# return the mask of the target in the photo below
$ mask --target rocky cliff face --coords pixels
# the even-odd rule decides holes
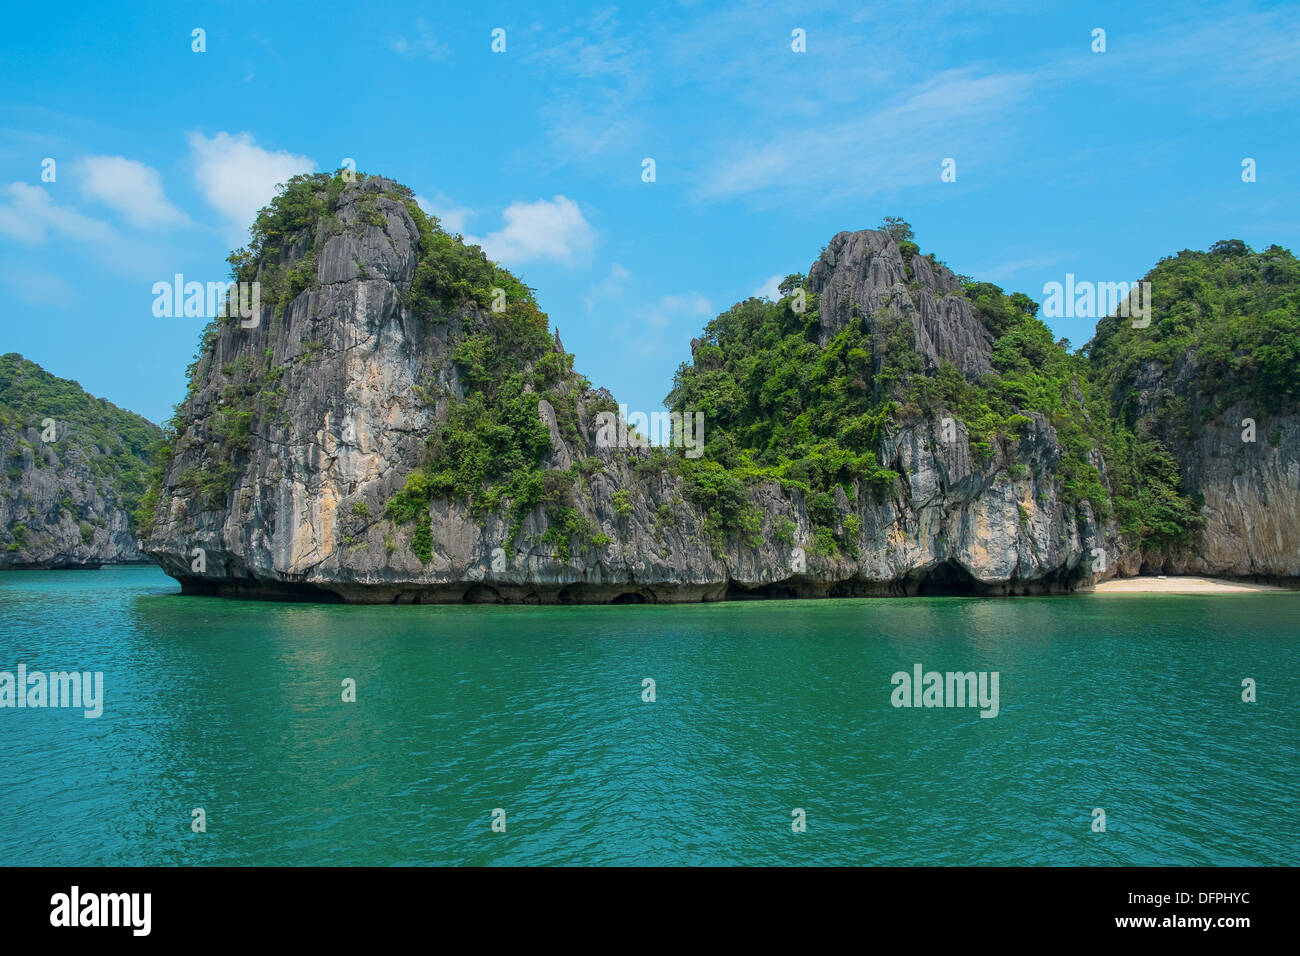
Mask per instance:
[[[49,375],[33,363],[13,354],[0,357],[0,450],[7,470],[0,502],[0,568],[78,568],[149,560],[138,548],[130,511],[145,479],[147,445],[162,433],[143,419],[85,394],[75,383]]]
[[[8,539],[0,553],[0,568],[62,568],[97,567],[103,564],[148,561],[138,548],[127,514],[112,489],[92,472],[81,449],[43,442],[39,428],[0,431],[0,450],[8,467],[5,496],[0,501],[0,523]]]
[[[1098,526],[1089,507],[1064,504],[1055,472],[1061,449],[1051,423],[1034,413],[1019,439],[976,461],[961,423],[916,419],[892,429],[877,452],[903,478],[888,492],[837,489],[833,521],[840,544],[826,546],[800,490],[762,481],[746,491],[756,521],[724,533],[711,523],[661,449],[604,446],[599,415],[615,407],[610,396],[567,371],[531,404],[548,440],[538,463],[543,498],[523,511],[504,498],[485,510],[453,494],[430,493],[405,521],[393,504],[424,489],[412,476],[438,450],[433,435],[474,394],[464,349],[491,333],[499,344],[509,337],[489,307],[469,296],[429,312],[420,305],[421,234],[407,190],[373,177],[342,188],[327,215],[265,245],[254,267],[264,282],[297,273],[304,286],[265,308],[255,329],[224,321],[209,331],[185,404],[144,549],[189,592],[367,602],[680,602],[751,596],[814,596],[951,592],[1018,593],[1063,589],[1091,579],[1096,548],[1120,552],[1113,531]],[[944,358],[973,375],[987,368],[992,339],[959,296],[953,274],[917,256],[906,271],[897,245],[883,232],[840,233],[809,275],[823,302],[827,336],[850,316],[889,305],[912,322],[916,349],[934,362]],[[567,363],[557,340],[522,366],[525,376]]]
[[[930,371],[946,360],[967,376],[990,372],[993,336],[974,314],[970,301],[963,296],[961,284],[948,268],[910,250],[904,251],[888,232],[874,230],[838,233],[809,272],[810,288],[821,300],[819,342],[825,346],[854,316],[870,317],[886,306],[905,318],[912,325],[915,350],[923,356]]]
[[[1205,528],[1196,548],[1175,554],[1166,565],[1167,573],[1199,573],[1270,579],[1300,579],[1300,417],[1294,414],[1259,420],[1255,441],[1243,441],[1242,421],[1252,417],[1253,409],[1238,404],[1179,451],[1187,486],[1201,499]]]
[[[1270,411],[1250,402],[1236,401],[1226,409],[1219,409],[1194,387],[1200,376],[1194,351],[1181,356],[1167,373],[1155,362],[1144,368],[1134,384],[1143,421],[1156,421],[1162,403],[1173,397],[1186,411],[1176,421],[1160,429],[1178,460],[1185,485],[1200,503],[1204,527],[1192,545],[1145,558],[1146,569],[1168,574],[1208,574],[1281,581],[1300,578],[1300,414],[1293,410]]]

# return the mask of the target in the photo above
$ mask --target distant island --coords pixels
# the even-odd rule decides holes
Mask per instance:
[[[6,471],[0,506],[0,569],[28,568],[41,569],[97,567],[105,563],[149,562],[149,558],[139,550],[133,514],[148,483],[150,453],[163,436],[159,428],[142,417],[87,394],[76,382],[56,377],[16,353],[0,355],[0,447]]]
[[[1136,574],[1204,575],[1295,586],[1300,576],[1300,262],[1278,245],[1258,253],[1235,239],[1161,260],[1144,278],[1154,291],[1142,322],[1117,312],[1099,320],[1093,340],[1077,352],[1055,338],[1030,297],[958,275],[919,246],[905,221],[834,236],[810,268],[781,282],[779,301],[751,297],[716,317],[694,341],[666,399],[676,441],[646,448],[643,420],[630,422],[614,396],[580,376],[527,286],[420,210],[410,189],[380,176],[295,176],[257,217],[249,246],[230,255],[234,281],[260,287],[259,315],[216,319],[204,331],[184,399],[156,442],[144,481],[141,442],[155,435],[141,418],[112,449],[116,534],[126,527],[186,593],[349,602],[656,603],[748,598],[1065,592]],[[22,554],[14,483],[30,482],[33,417],[45,410],[27,403],[0,422],[11,463],[1,546]],[[91,521],[85,560],[133,551],[96,538]],[[86,533],[76,496],[68,517],[28,516]]]

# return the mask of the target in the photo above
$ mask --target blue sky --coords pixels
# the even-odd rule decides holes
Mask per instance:
[[[652,6],[385,4],[382,9],[347,4],[199,3],[160,13],[157,4],[9,5],[0,53],[0,351],[15,351],[119,404],[162,422],[179,399],[204,320],[153,317],[151,285],[178,272],[199,282],[225,278],[227,252],[244,241],[254,210],[293,172],[335,169],[344,158],[410,185],[429,207],[532,285],[580,370],[635,410],[657,410],[692,339],[710,318],[790,272],[805,272],[833,234],[906,217],[922,247],[961,272],[1040,299],[1046,281],[1137,279],[1161,257],[1230,237],[1296,249],[1299,217],[1300,6],[1185,3],[1150,12],[1134,4],[893,3],[687,3]],[[1091,336],[1092,319],[1057,319],[1053,328],[1078,346]],[[506,30],[506,52],[491,52],[491,31]],[[192,29],[206,30],[206,53],[192,52]],[[943,159],[956,160],[956,182],[941,182]],[[1257,181],[1242,182],[1243,158],[1256,160]],[[806,31],[806,53],[791,51],[793,29]],[[1094,28],[1106,30],[1106,53],[1092,52]],[[641,181],[645,157],[656,160],[656,182]],[[43,159],[55,159],[55,181],[42,182]]]

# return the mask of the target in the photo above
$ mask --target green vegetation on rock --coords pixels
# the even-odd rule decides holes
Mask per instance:
[[[1277,244],[1257,253],[1240,240],[1222,240],[1205,252],[1186,250],[1160,261],[1144,278],[1151,283],[1150,325],[1135,327],[1131,318],[1114,315],[1100,320],[1093,340],[1084,348],[1102,405],[1111,413],[1113,440],[1105,450],[1123,531],[1136,535],[1149,549],[1190,543],[1202,523],[1198,503],[1184,493],[1179,461],[1201,428],[1237,404],[1257,418],[1296,410],[1300,390],[1300,261]]]
[[[1137,379],[1151,365],[1166,375],[1176,373],[1181,362],[1190,364],[1196,391],[1210,415],[1239,402],[1255,407],[1261,415],[1294,406],[1300,398],[1300,283],[1300,263],[1288,250],[1276,245],[1257,253],[1239,239],[1216,242],[1208,252],[1184,251],[1160,261],[1145,277],[1152,287],[1151,325],[1135,329],[1130,319],[1113,316],[1101,319],[1087,350],[1098,379],[1118,412],[1129,421],[1137,419]]]
[[[0,431],[13,434],[6,470],[10,482],[20,477],[23,447],[33,452],[35,467],[46,467],[45,454],[16,434],[28,429],[44,430],[43,422],[50,418],[56,423],[57,437],[49,446],[64,468],[69,462],[68,450],[77,449],[100,492],[111,496],[129,517],[148,487],[149,453],[160,431],[144,418],[85,392],[76,382],[55,376],[16,353],[0,354]],[[17,523],[7,530],[10,538],[7,547],[28,542],[29,527]],[[77,518],[71,496],[64,496],[60,508]],[[84,523],[79,531],[83,541],[88,540],[87,527]]]
[[[677,459],[692,498],[707,510],[714,529],[744,530],[751,485],[770,479],[804,492],[814,524],[827,530],[835,524],[834,488],[840,487],[851,504],[864,491],[879,497],[892,492],[897,475],[876,458],[883,437],[894,428],[951,414],[964,424],[976,461],[988,461],[1001,450],[1009,457],[1040,412],[1054,428],[1062,450],[1057,474],[1066,504],[1089,504],[1098,520],[1116,519],[1120,529],[1146,550],[1188,543],[1201,525],[1197,503],[1185,492],[1176,459],[1157,433],[1118,413],[1137,368],[1149,357],[1173,364],[1190,348],[1201,347],[1208,391],[1211,374],[1249,374],[1243,394],[1273,388],[1273,401],[1284,401],[1300,387],[1294,379],[1280,382],[1298,363],[1296,261],[1276,246],[1260,256],[1222,242],[1207,254],[1187,254],[1198,264],[1223,262],[1218,270],[1173,268],[1168,259],[1152,274],[1165,296],[1157,299],[1157,337],[1134,348],[1126,324],[1104,319],[1091,351],[1071,352],[1065,340],[1055,341],[1031,297],[984,282],[965,281],[962,292],[994,339],[991,373],[969,378],[948,362],[928,371],[914,346],[911,324],[888,307],[853,319],[826,345],[818,344],[818,302],[801,274],[786,278],[777,303],[751,297],[709,323],[693,349],[693,363],[680,366],[666,404],[677,411],[703,410],[710,429],[703,459]],[[894,218],[883,226],[900,244],[906,263],[917,251],[909,224]],[[1196,311],[1218,316],[1198,340],[1186,318]],[[1014,480],[1029,477],[1022,462],[1007,467]],[[796,312],[794,293],[803,288],[805,311]],[[849,524],[840,543],[852,541],[856,526]],[[826,551],[831,543],[819,529],[818,547]],[[1202,306],[1187,301],[1193,290]]]

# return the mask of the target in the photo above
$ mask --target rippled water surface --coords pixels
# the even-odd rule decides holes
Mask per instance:
[[[1114,595],[1008,599],[922,598],[610,607],[330,606],[180,597],[175,583],[155,568],[0,573],[0,669],[103,671],[104,716],[90,720],[73,710],[0,708],[0,853],[7,864],[1300,864],[1300,828],[1296,800],[1300,714],[1300,593],[1199,596]],[[893,708],[891,675],[919,663],[927,670],[998,671],[1000,714],[983,720],[976,709]],[[1258,703],[1242,703],[1242,678],[1258,681]],[[207,833],[191,833],[191,810],[206,810]],[[356,679],[357,703],[341,701],[343,679]],[[1106,833],[1090,830],[1094,807],[1106,810]],[[806,811],[807,832],[792,832],[792,809]],[[493,808],[505,809],[506,833],[491,831]],[[642,702],[643,678],[656,681],[657,701]]]

